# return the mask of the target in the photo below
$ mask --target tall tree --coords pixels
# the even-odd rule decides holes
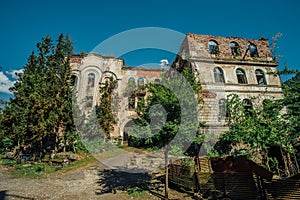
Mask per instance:
[[[99,102],[100,102],[96,109],[97,115],[101,129],[102,132],[105,137],[110,138],[110,133],[114,131],[114,126],[116,123],[115,119],[118,107],[118,101],[117,96],[114,100],[113,95],[114,90],[117,86],[117,80],[114,80],[113,77],[109,77],[111,78],[106,79],[104,83],[101,85],[99,90],[100,94],[100,98]]]
[[[3,114],[1,119],[1,123],[4,128],[1,133],[15,138],[15,145],[19,148],[22,146],[30,146],[37,149],[51,149],[58,151],[60,142],[63,150],[66,150],[69,135],[74,132],[74,128],[72,116],[72,100],[71,69],[69,60],[73,50],[72,43],[68,37],[61,34],[55,44],[49,36],[44,37],[41,42],[37,43],[37,56],[34,51],[29,57],[23,73],[18,74],[19,79],[11,89],[14,95],[14,97],[3,110]]]

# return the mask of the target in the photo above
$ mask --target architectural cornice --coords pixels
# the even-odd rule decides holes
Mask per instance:
[[[278,63],[277,62],[259,61],[241,60],[237,60],[231,59],[232,60],[227,59],[209,58],[199,58],[191,57],[186,60],[198,62],[210,63],[221,64],[228,64],[245,65],[249,65],[254,66],[252,65],[261,66],[277,67],[278,65]]]

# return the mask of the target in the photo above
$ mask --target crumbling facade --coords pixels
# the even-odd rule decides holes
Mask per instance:
[[[234,93],[238,95],[243,102],[244,106],[252,107],[255,104],[261,104],[264,99],[279,99],[283,97],[279,76],[275,76],[277,69],[278,63],[273,60],[269,45],[267,39],[262,38],[258,40],[249,40],[244,38],[211,36],[209,35],[187,34],[176,59],[173,64],[179,69],[184,61],[188,61],[193,68],[196,75],[201,83],[203,90],[202,94],[203,100],[203,106],[199,117],[201,121],[206,122],[206,128],[203,130],[209,134],[220,134],[228,129],[225,122],[226,114],[226,110],[225,100],[228,95]]]
[[[172,65],[177,68],[182,67],[183,63],[189,62],[195,73],[202,85],[203,91],[201,95],[203,98],[203,104],[199,118],[201,121],[205,122],[206,126],[203,131],[213,134],[219,134],[227,130],[225,123],[225,100],[228,95],[232,93],[238,94],[242,100],[245,106],[252,106],[253,102],[251,102],[252,97],[258,97],[259,101],[266,99],[277,99],[283,97],[280,80],[278,76],[274,76],[278,63],[273,60],[269,45],[267,40],[263,38],[258,40],[250,40],[242,38],[230,37],[221,37],[205,35],[191,34],[187,34],[181,46],[179,53]],[[153,68],[133,67],[125,66],[123,59],[99,55],[94,53],[83,56],[74,56],[71,61],[77,94],[77,98],[81,105],[82,109],[90,110],[99,103],[99,86],[108,78],[113,77],[114,80],[118,80],[117,94],[120,98],[117,125],[115,131],[111,136],[126,139],[126,129],[130,124],[130,120],[136,116],[134,109],[140,99],[145,97],[146,93],[140,92],[133,95],[128,87],[135,86],[139,86],[151,82],[160,82],[161,68]]]
[[[116,104],[112,103],[112,107],[115,107],[118,112],[116,119],[117,124],[114,132],[110,134],[114,138],[126,138],[126,125],[128,126],[132,118],[136,116],[135,109],[139,101],[144,98],[146,94],[144,91],[134,92],[133,88],[144,85],[151,82],[159,82],[161,69],[159,68],[149,68],[125,66],[124,59],[107,56],[103,56],[93,53],[91,53],[83,56],[79,55],[72,57],[71,62],[74,85],[76,93],[76,98],[82,111],[91,111],[99,102],[100,95],[99,93],[99,89],[106,79],[111,78],[117,81],[116,95],[114,95]]]

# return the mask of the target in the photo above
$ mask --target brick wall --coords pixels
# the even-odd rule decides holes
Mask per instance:
[[[231,37],[222,37],[218,36],[202,35],[188,33],[186,37],[188,44],[189,52],[191,53],[190,57],[202,57],[227,59],[248,60],[263,61],[268,62],[272,62],[272,56],[268,42],[268,40],[263,38],[258,40],[252,40],[243,38]],[[215,56],[210,54],[208,42],[211,40],[213,40],[217,42],[219,46],[219,54]],[[233,56],[231,50],[230,46],[230,42],[235,42],[240,46],[241,56]],[[256,45],[258,52],[259,57],[255,58],[251,57],[249,52],[248,47],[249,42]],[[185,46],[187,45],[183,43]]]

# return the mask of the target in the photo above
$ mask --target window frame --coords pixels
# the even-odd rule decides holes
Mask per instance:
[[[220,53],[219,49],[219,45],[217,41],[215,40],[209,40],[208,45],[210,54],[213,55],[218,55]]]
[[[144,87],[145,85],[145,78],[143,77],[139,77],[137,80],[137,86],[140,87]]]
[[[238,83],[241,84],[248,84],[248,82],[245,70],[241,69],[242,68],[237,68],[235,71]],[[241,71],[241,73],[238,73],[238,71]]]
[[[87,85],[88,87],[93,88],[95,87],[95,81],[96,77],[95,73],[91,72],[92,73],[89,73],[87,77],[88,77],[88,79],[87,82],[88,80]]]
[[[232,56],[241,56],[241,51],[240,47],[238,43],[234,41],[231,41],[229,44],[231,51]]]
[[[242,100],[242,104],[244,108],[246,116],[247,115],[252,115],[253,113],[253,104],[251,100],[251,99],[246,98]]]
[[[72,74],[71,77],[71,87],[75,89],[77,89],[78,83],[78,76],[74,74]]]
[[[218,102],[219,110],[219,119],[222,119],[226,117],[227,115],[226,103],[226,99],[222,98],[221,99],[220,98]]]
[[[224,71],[220,66],[219,68],[218,66],[214,68],[213,71],[214,75],[215,83],[225,83],[225,80]],[[220,71],[217,71],[218,70]]]
[[[259,85],[267,85],[266,79],[264,71],[260,69],[256,69],[255,72],[255,74],[258,86]],[[260,74],[257,73],[259,72]],[[263,81],[260,80],[262,79]]]
[[[250,42],[249,42],[248,46],[250,57],[254,58],[258,58],[259,57],[258,50],[256,45]]]

